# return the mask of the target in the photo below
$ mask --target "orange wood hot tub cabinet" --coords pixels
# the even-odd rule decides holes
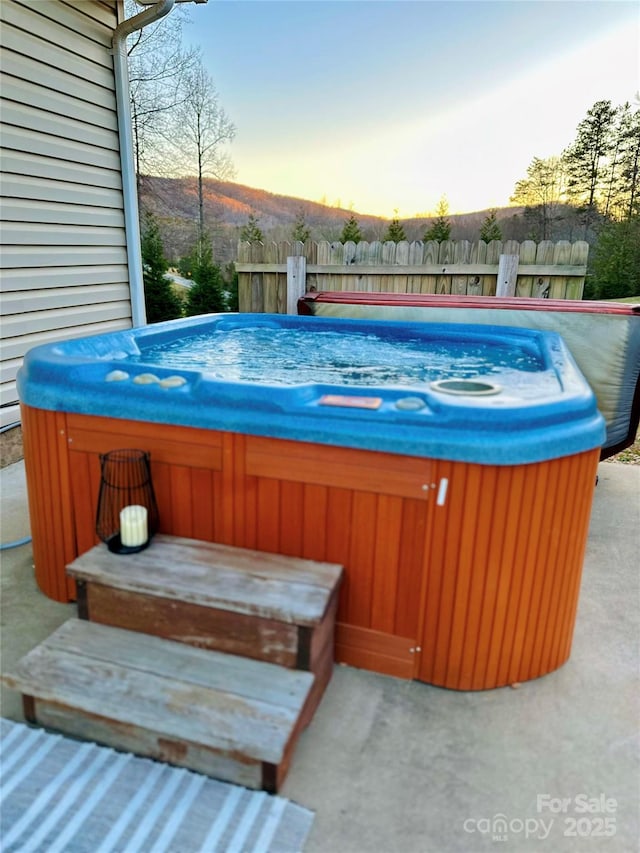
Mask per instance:
[[[557,668],[569,657],[577,604],[599,449],[539,463],[504,467],[434,460],[192,428],[47,411],[24,406],[23,430],[36,577],[42,592],[60,602],[75,598],[74,583],[65,576],[65,565],[95,544],[94,524],[100,473],[99,453],[131,446],[150,451],[162,532],[345,565],[336,636],[336,659],[358,667],[456,689],[486,689],[534,678]],[[449,482],[443,506],[435,498],[443,477]]]

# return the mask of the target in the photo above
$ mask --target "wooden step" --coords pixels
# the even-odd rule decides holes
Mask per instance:
[[[334,628],[342,566],[159,534],[145,551],[130,555],[115,555],[101,543],[68,565],[68,573],[77,580],[79,617],[198,646],[312,672],[317,677],[304,722],[310,719],[331,677],[334,657]]]
[[[301,726],[301,714],[313,683],[314,675],[270,664],[195,648],[183,644],[72,618],[17,663],[14,671],[3,676],[2,681],[23,694],[27,720],[76,737],[167,762],[248,787],[276,791],[284,779]]]

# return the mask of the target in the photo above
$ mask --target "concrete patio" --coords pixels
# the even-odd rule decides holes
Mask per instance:
[[[605,463],[600,465],[571,660],[558,671],[521,687],[474,693],[459,693],[339,666],[313,722],[302,737],[282,794],[317,813],[306,853],[392,853],[442,853],[493,850],[606,851],[625,853],[639,848],[640,757],[638,751],[640,631],[638,554],[640,550],[640,466]],[[36,590],[29,544],[2,552],[1,589],[1,666],[3,671],[75,612],[75,606],[55,603]],[[3,544],[29,535],[23,464],[17,463],[0,471]],[[22,720],[20,697],[2,688],[2,717]]]

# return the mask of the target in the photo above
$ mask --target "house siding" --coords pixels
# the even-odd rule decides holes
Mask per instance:
[[[2,52],[2,85],[0,90],[2,175],[0,193],[2,201],[1,249],[2,334],[0,382],[2,425],[18,420],[16,375],[25,353],[33,346],[52,341],[127,328],[132,325],[111,41],[119,17],[117,0],[3,0],[0,4]]]

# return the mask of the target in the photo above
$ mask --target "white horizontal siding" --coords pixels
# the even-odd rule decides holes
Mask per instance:
[[[11,383],[15,383],[17,371],[22,363],[22,358],[17,358],[15,359],[9,359],[3,360],[0,366],[0,382],[3,389]],[[9,402],[13,402],[10,399]]]
[[[56,93],[64,94],[69,88],[71,81],[73,84],[75,97],[78,101],[96,105],[111,110],[113,97],[109,81],[110,75],[106,69],[99,74],[99,78],[81,79],[69,74],[66,70],[47,66],[46,82],[42,80],[42,64],[37,60],[17,50],[18,45],[14,44],[14,50],[6,50],[3,60],[3,71],[24,82],[25,85],[31,84],[41,89],[41,93],[35,96],[44,108],[48,108],[45,100],[47,96],[54,97]]]
[[[116,228],[122,228],[122,213],[112,208],[100,208],[87,205],[67,205],[51,202],[44,204],[39,201],[21,198],[17,199],[6,198],[3,202],[5,220],[15,223],[47,223],[56,224],[60,222],[62,216],[66,223],[74,225],[101,226]]]
[[[20,422],[20,409],[18,404],[12,404],[10,401],[0,409],[2,414],[1,423],[2,426],[12,425]],[[12,400],[17,398],[17,391],[14,390],[11,396],[7,395],[7,401]],[[4,396],[4,388],[0,393],[0,402]],[[6,386],[10,389],[11,389],[11,386]]]
[[[2,342],[2,361],[22,358],[33,347],[45,344],[114,331],[130,328],[130,322],[117,317],[110,321],[103,318],[97,323],[76,326],[66,325],[58,329],[23,335],[20,339],[16,338]]]
[[[6,269],[25,268],[30,268],[33,275],[38,275],[38,269],[42,267],[57,266],[72,267],[76,264],[89,267],[95,265],[117,265],[126,264],[126,252],[124,248],[116,247],[104,247],[90,246],[86,247],[42,246],[30,246],[28,252],[21,246],[10,246],[2,249],[2,264]],[[44,279],[43,286],[47,286]]]
[[[111,147],[107,147],[111,134],[106,134],[101,144],[75,141],[74,133],[76,121],[48,116],[49,133],[29,129],[15,120],[12,125],[0,124],[0,136],[3,148],[14,152],[25,151],[32,155],[39,155],[73,163],[80,163],[102,169],[118,172],[120,167],[118,152]],[[5,121],[11,121],[6,110],[4,116]],[[29,118],[36,118],[32,111]]]
[[[99,0],[89,5],[86,0],[61,0],[64,5],[77,10],[83,14],[88,15],[92,21],[96,21],[110,30],[116,25],[116,14],[113,0]],[[118,0],[122,6],[123,0]],[[47,2],[53,2],[53,0],[47,0]]]
[[[23,358],[27,351],[37,345],[88,336],[94,334],[119,331],[130,328],[130,322],[126,319],[116,319],[112,321],[105,321],[103,317],[99,323],[75,327],[65,327],[51,332],[23,336],[20,340],[14,339],[6,345],[2,345],[2,359],[0,371],[0,402],[2,414],[2,426],[19,419],[19,407],[11,405],[17,399],[16,382],[17,371],[22,364]],[[11,353],[19,353],[12,357]]]
[[[65,68],[78,77],[86,67],[87,61],[110,70],[111,66],[111,58],[109,52],[111,44],[111,34],[107,27],[98,23],[89,16],[75,13],[75,22],[69,22],[69,26],[58,22],[54,8],[63,16],[70,7],[60,2],[51,3],[46,0],[12,0],[0,4],[0,16],[3,26],[10,26],[21,34],[26,34],[37,39],[40,46],[40,54],[36,55],[40,60],[57,68]],[[86,6],[88,11],[92,4],[91,0],[87,0]],[[28,55],[35,55],[29,50]]]
[[[91,186],[112,189],[121,188],[121,177],[119,173],[111,170],[92,169],[89,165],[60,160],[55,158],[36,155],[25,152],[8,151],[0,149],[0,154],[2,158],[3,168],[6,172],[19,175],[25,174],[46,180],[59,180],[84,184],[91,180]]]
[[[37,10],[38,14],[51,23],[56,27],[69,29],[72,34],[82,32],[84,37],[93,41],[104,48],[110,49],[111,43],[111,36],[110,29],[111,25],[115,26],[115,20],[113,12],[109,15],[100,14],[100,6],[94,3],[95,8],[88,14],[84,13],[83,9],[90,5],[84,0],[79,3],[58,2],[60,0],[17,0],[17,3],[30,10]],[[48,27],[45,32],[50,33],[52,29]],[[107,11],[105,6],[103,13]]]
[[[114,283],[127,283],[128,279],[127,266],[124,264],[120,266],[94,265],[88,267],[76,266],[72,268],[68,267],[42,267],[38,269],[36,277],[30,268],[19,268],[4,271],[0,281],[2,294],[7,294],[15,292],[25,293],[42,288],[45,281],[48,289],[63,287],[83,286],[90,279],[94,285],[108,285]]]
[[[16,292],[3,295],[1,316],[48,311],[52,309],[73,308],[90,305],[94,306],[109,302],[125,302],[128,298],[128,285],[124,283],[119,284],[111,283],[107,285],[93,285],[40,289],[36,291]]]
[[[122,195],[120,189],[114,190],[109,190],[103,187],[98,188],[81,184],[75,184],[55,179],[48,181],[28,176],[2,174],[0,178],[0,185],[3,197],[39,200],[46,204],[50,202],[57,202],[71,206],[80,205],[91,205],[97,207],[107,207],[114,210],[120,209],[117,204],[122,202]]]
[[[90,226],[32,223],[27,226],[22,222],[17,223],[5,223],[2,229],[2,240],[3,246],[31,246],[36,244],[40,246],[67,247],[125,246],[121,229],[101,227],[95,228]]]
[[[131,327],[131,316],[111,44],[117,17],[117,0],[0,0],[1,38],[3,47],[1,102],[2,179],[0,185],[2,197],[2,339],[0,367],[0,398],[3,424],[15,417],[15,378],[25,352],[38,344]]]
[[[69,309],[52,309],[45,311],[26,312],[2,318],[3,332],[3,353],[6,342],[7,347],[11,347],[11,339],[42,332],[50,332],[52,324],[56,330],[89,325],[98,323],[104,320],[125,319],[129,313],[127,301],[122,301],[103,304],[94,304],[75,306]]]
[[[78,122],[73,138],[92,144],[99,144],[105,129],[111,130],[114,136],[117,132],[117,118],[114,111],[114,104],[94,103],[79,96],[70,101],[64,92],[23,80],[17,77],[13,66],[9,61],[4,67],[3,84],[4,114],[9,115],[10,109],[17,113],[23,105],[23,115],[17,118],[16,124],[37,129],[51,129],[56,116],[67,117]],[[68,86],[74,79],[72,75],[66,75]],[[7,53],[9,59],[15,54]],[[101,88],[103,95],[108,91]]]

